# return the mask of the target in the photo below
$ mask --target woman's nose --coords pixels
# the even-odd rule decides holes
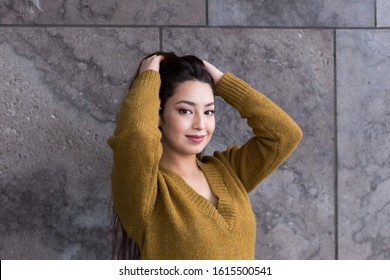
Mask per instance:
[[[199,130],[203,130],[205,127],[205,122],[203,114],[199,113],[196,113],[194,116],[193,123],[193,128]]]

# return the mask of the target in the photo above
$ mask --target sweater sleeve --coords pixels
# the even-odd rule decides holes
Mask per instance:
[[[162,153],[162,148],[160,142],[161,134],[158,128],[159,115],[158,114],[160,103],[158,92],[161,83],[159,73],[152,70],[147,70],[138,75],[131,87],[121,106],[117,121],[117,125],[113,135],[108,141],[113,153],[112,188],[112,192],[114,207],[124,227],[128,233],[142,228],[148,220],[155,202],[157,190],[157,178],[158,166]]]
[[[253,129],[254,135],[248,142],[241,146],[236,145],[230,146],[223,152],[216,152],[215,156],[223,162],[231,167],[233,171],[239,178],[243,184],[247,192],[253,190],[258,184],[275,170],[292,152],[297,146],[302,138],[302,132],[298,125],[283,110],[264,95],[254,89],[242,80],[227,72],[224,75],[215,88],[216,95],[220,96],[240,113],[241,117],[247,119],[248,125]]]

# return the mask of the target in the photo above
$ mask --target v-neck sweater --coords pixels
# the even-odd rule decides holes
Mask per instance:
[[[138,74],[121,106],[114,135],[108,140],[113,152],[112,191],[114,207],[127,233],[140,247],[142,259],[254,259],[255,255],[256,221],[248,195],[260,182],[274,171],[290,154],[296,148],[302,137],[302,133],[298,125],[284,111],[268,98],[229,72],[225,73],[220,81],[214,87],[215,95],[220,96],[237,110],[253,130],[254,135],[245,145],[231,145],[224,151],[217,151],[211,156],[206,156],[197,162],[218,201],[217,207],[198,193],[176,173],[159,165],[162,154],[161,133],[158,127],[160,102],[158,93],[161,83],[159,72],[148,70]]]

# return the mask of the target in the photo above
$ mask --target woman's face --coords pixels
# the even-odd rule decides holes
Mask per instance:
[[[195,155],[203,151],[206,146],[210,141],[215,128],[214,108],[215,109],[213,92],[209,84],[198,81],[187,81],[178,85],[173,95],[169,98],[165,104],[160,123],[160,127],[162,131],[162,143],[164,153],[172,153],[181,156]]]

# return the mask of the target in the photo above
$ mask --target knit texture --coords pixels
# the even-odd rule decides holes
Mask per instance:
[[[113,136],[108,140],[113,152],[112,191],[114,206],[127,232],[140,245],[142,259],[254,259],[256,228],[256,222],[247,194],[282,163],[296,147],[302,138],[302,132],[296,123],[280,108],[266,97],[229,72],[225,74],[215,87],[215,94],[220,96],[237,110],[253,129],[254,135],[246,144],[229,146],[224,152],[215,152],[213,156],[206,156],[197,161],[218,201],[217,207],[200,195],[176,173],[159,165],[162,153],[161,134],[158,128],[160,102],[158,94],[161,83],[159,73],[150,69],[138,75],[124,101],[118,116],[117,125]]]

